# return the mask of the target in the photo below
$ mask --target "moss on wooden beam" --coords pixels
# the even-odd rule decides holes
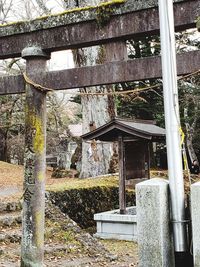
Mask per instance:
[[[200,32],[200,17],[198,17],[197,20],[196,26],[199,32]]]
[[[126,0],[112,0],[100,4],[95,6],[90,6],[73,8],[73,9],[66,10],[60,13],[42,16],[32,20],[29,20],[13,22],[5,24],[0,24],[0,36],[2,36],[21,33],[29,31],[34,31],[47,28],[50,28],[66,24],[76,23],[82,21],[87,20],[91,20],[95,19],[97,12],[98,11],[102,9],[108,8],[112,8],[113,13],[119,5],[126,3]]]
[[[100,4],[96,6],[91,6],[79,8],[75,8],[70,10],[67,10],[61,13],[40,17],[33,20],[27,21],[19,21],[0,25],[0,37],[30,32],[58,27],[64,25],[68,25],[83,22],[85,22],[97,19],[97,11],[100,9],[107,8],[111,7],[111,11],[112,11],[110,15],[116,15],[128,13],[143,9],[152,8],[157,6],[157,0],[139,0],[135,1],[131,0],[112,0]],[[174,0],[174,2],[185,2],[187,1],[181,0]]]

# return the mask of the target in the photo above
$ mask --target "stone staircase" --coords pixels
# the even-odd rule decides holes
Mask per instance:
[[[21,213],[21,206],[20,202],[7,202],[9,203],[4,202],[0,204],[0,245],[1,247],[1,243],[19,243],[21,240],[21,220],[22,222]]]
[[[63,214],[58,208],[48,201],[46,208],[45,249],[45,254],[47,255],[58,254],[62,252],[65,254],[73,251],[79,250],[85,253],[103,255],[107,252],[103,246],[86,232],[81,230],[79,226],[66,215]],[[0,267],[1,265],[1,256],[7,257],[7,252],[12,250],[13,255],[20,256],[21,228],[22,216],[22,207],[20,202],[2,202],[0,205]],[[58,238],[59,239],[55,239],[57,234]],[[74,240],[70,239],[73,238]]]
[[[22,223],[21,222],[21,212],[19,211],[16,211],[12,212],[5,212],[0,214],[0,226],[4,227],[8,227]]]

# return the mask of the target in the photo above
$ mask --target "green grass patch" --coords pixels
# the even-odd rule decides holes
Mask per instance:
[[[60,182],[55,184],[47,185],[46,188],[47,191],[60,192],[73,189],[86,189],[96,187],[118,187],[119,183],[119,179],[118,176],[107,176],[109,177],[91,178],[84,179],[78,178],[74,178],[66,179]]]

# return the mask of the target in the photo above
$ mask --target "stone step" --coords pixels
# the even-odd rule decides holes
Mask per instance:
[[[17,228],[13,229],[7,229],[7,232],[4,228],[4,230],[0,230],[0,243],[4,242],[5,243],[9,243],[7,242],[14,243],[19,243],[21,240],[21,230],[20,228]]]
[[[4,212],[0,213],[0,226],[4,227],[8,227],[16,225],[21,223],[22,222],[22,218],[21,213],[20,211],[16,211],[14,212],[10,212],[8,213]]]
[[[45,244],[44,247],[44,254],[49,255],[53,255],[54,253],[63,252],[67,253],[68,252],[73,248],[69,243],[69,245],[51,244]],[[19,242],[9,242],[14,244],[7,244],[5,243],[0,246],[0,255],[4,255],[12,249],[14,251],[12,251],[14,255],[20,255],[21,248]]]
[[[7,212],[20,211],[22,208],[22,204],[19,202],[0,202],[0,213],[3,212]]]

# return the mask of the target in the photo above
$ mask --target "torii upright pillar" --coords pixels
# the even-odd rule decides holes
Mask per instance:
[[[21,267],[43,267],[44,249],[44,225],[45,203],[45,184],[46,150],[46,93],[38,89],[34,85],[26,84],[25,120],[25,168],[24,191],[23,213],[22,218],[22,234],[21,257]],[[31,79],[32,75],[38,75],[38,80],[42,72],[46,71],[46,63],[49,58],[49,55],[45,54],[40,47],[33,46],[25,48],[22,52],[22,56],[26,61],[26,74]],[[33,82],[38,82],[37,80]]]

